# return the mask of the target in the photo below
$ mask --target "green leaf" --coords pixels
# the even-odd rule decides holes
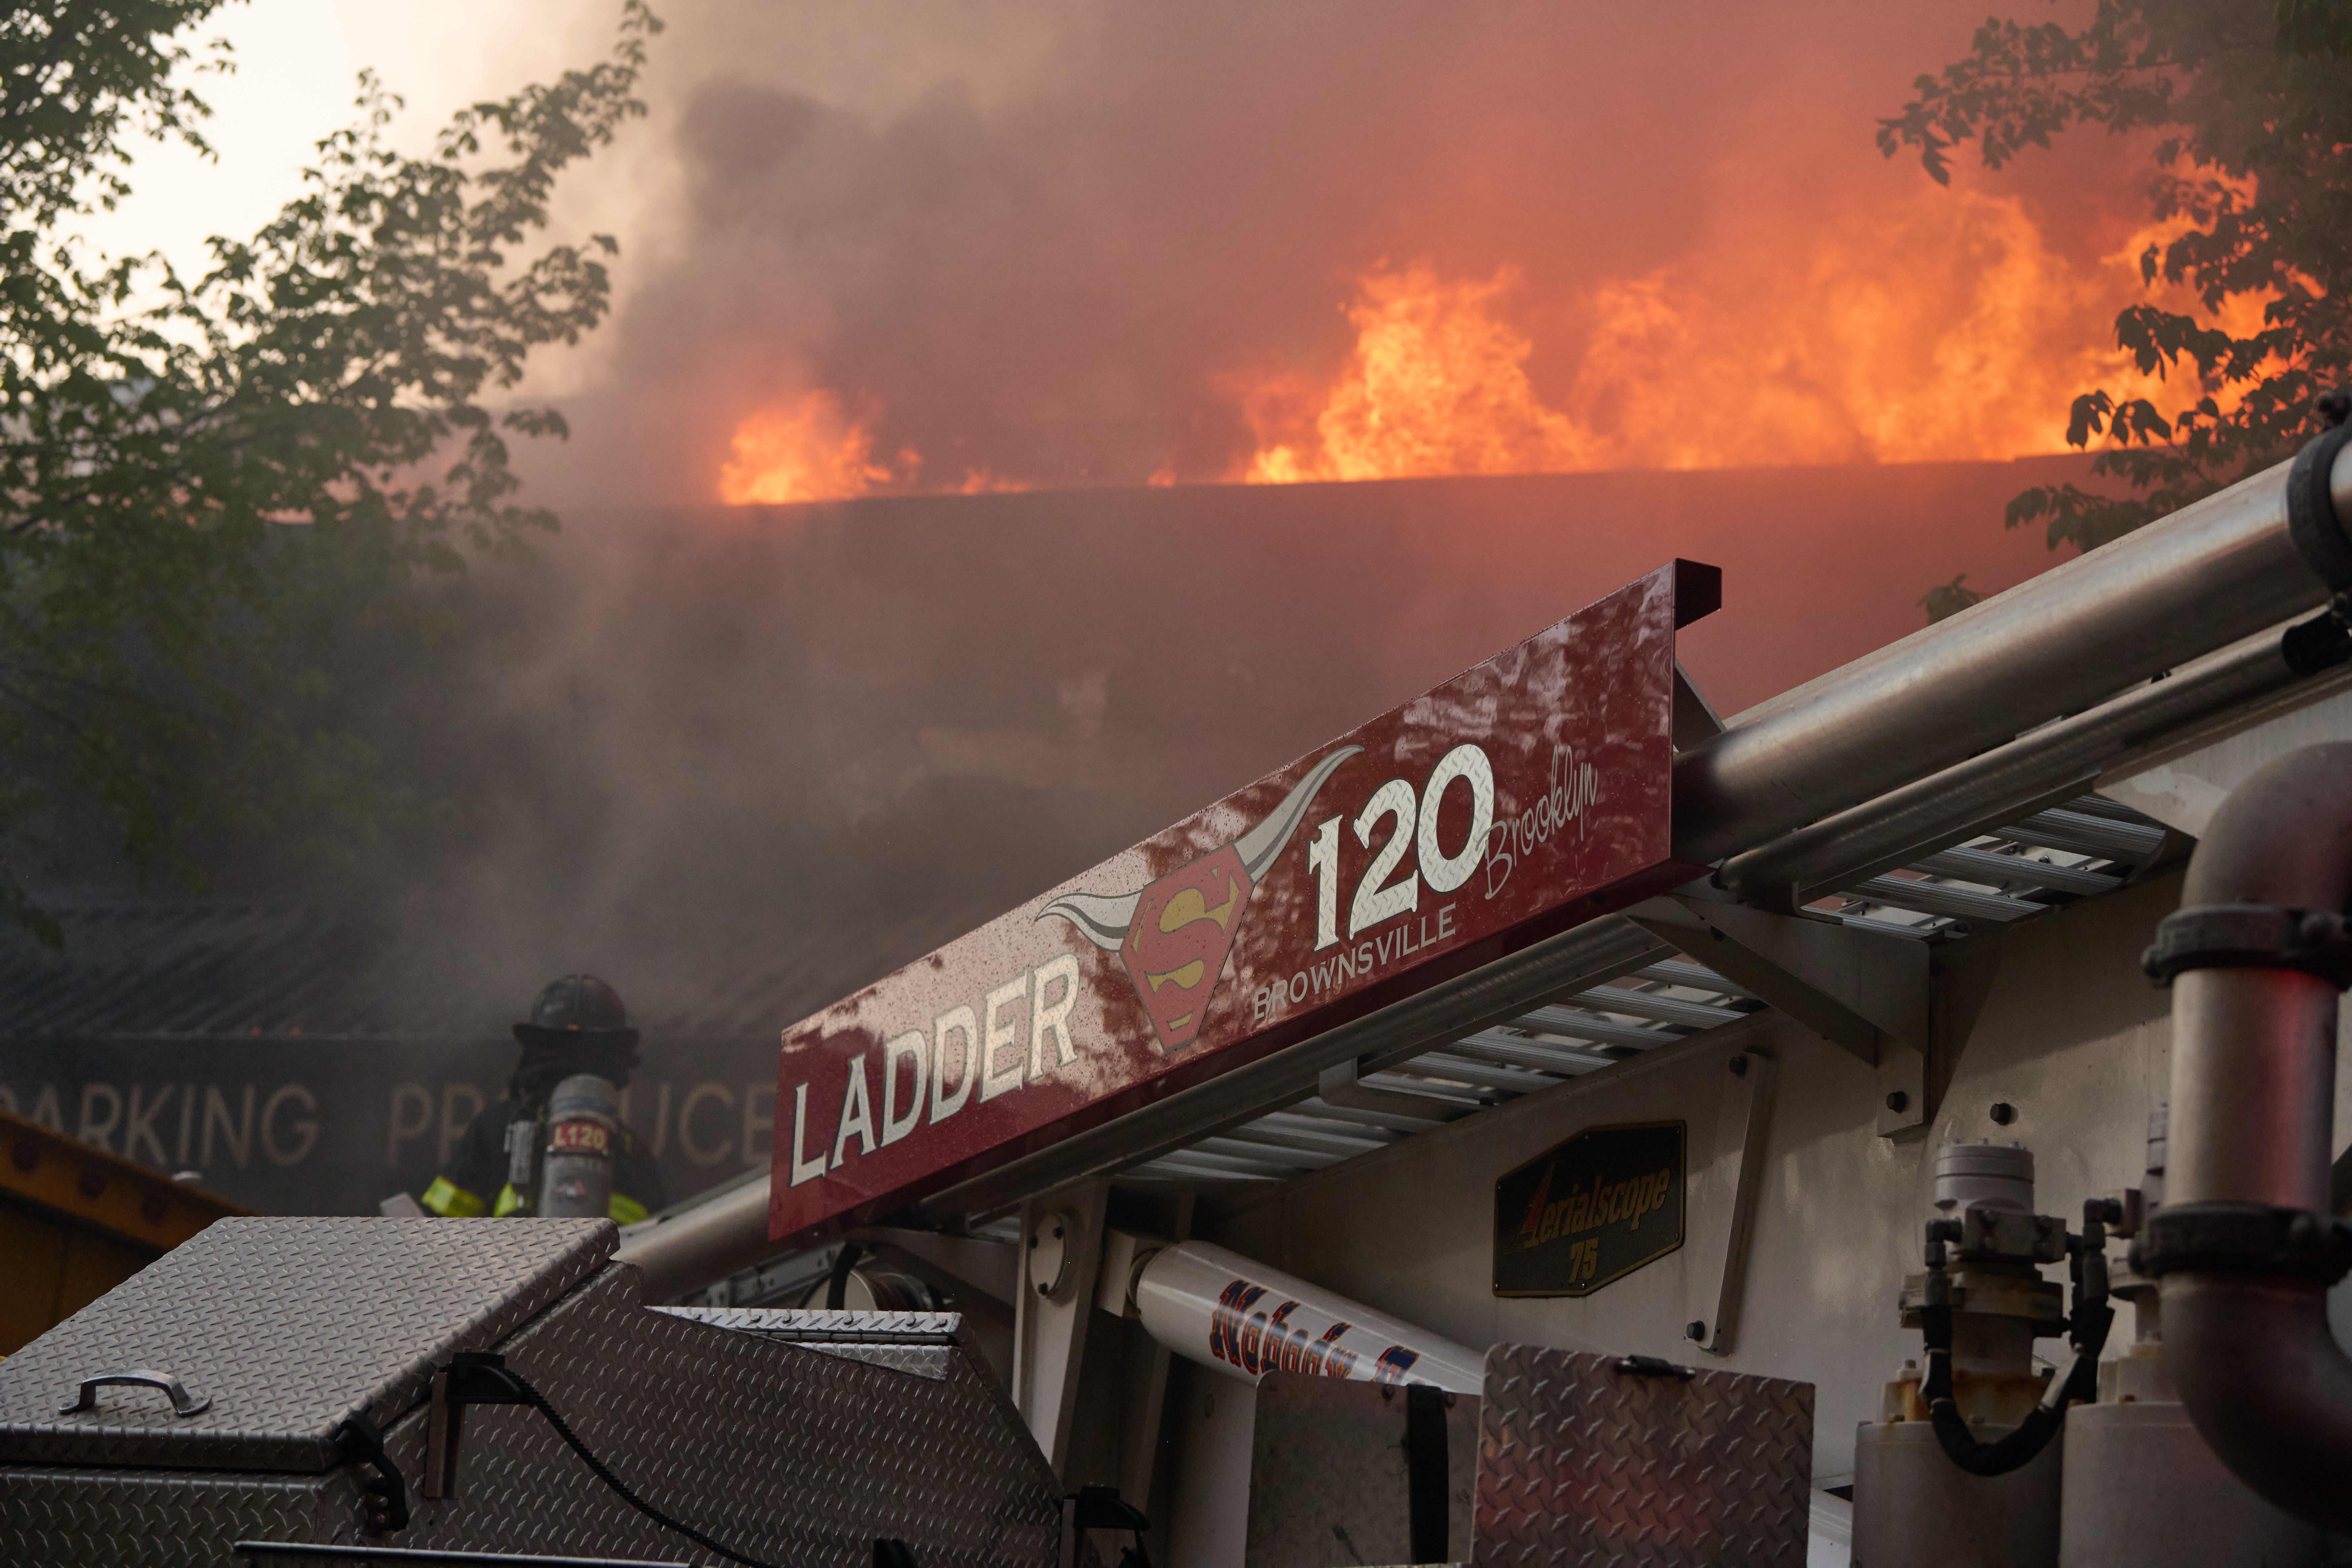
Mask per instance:
[[[1916,603],[1926,610],[1927,621],[1932,624],[1947,618],[1982,600],[1984,595],[1965,585],[1965,574],[1961,574],[1948,584],[1933,587]]]
[[[346,840],[390,800],[371,752],[350,729],[327,653],[353,620],[423,626],[436,616],[423,585],[480,552],[518,553],[555,519],[520,502],[506,436],[563,437],[551,409],[492,409],[541,345],[574,342],[608,313],[610,238],[549,243],[548,205],[557,178],[645,110],[633,93],[658,22],[639,0],[627,0],[609,58],[457,115],[427,157],[403,157],[384,139],[399,101],[372,75],[362,76],[357,123],[322,138],[299,195],[250,238],[215,237],[209,271],[189,279],[154,258],[79,259],[62,237],[78,217],[123,195],[127,146],[140,135],[197,144],[205,104],[173,74],[194,58],[176,38],[218,0],[42,0],[0,17],[0,161],[14,197],[0,226],[0,841],[25,853],[82,817],[102,820],[137,875],[196,879],[206,837],[243,824],[287,839]],[[0,919],[55,935],[20,877],[0,868]]]
[[[2094,549],[2288,457],[2303,438],[2312,398],[2352,371],[2352,0],[2277,0],[2269,19],[2242,0],[2096,0],[2080,26],[1988,18],[1965,58],[1914,82],[1911,101],[1876,124],[1881,153],[1916,147],[1930,176],[1948,184],[1948,157],[1970,142],[1988,169],[2082,127],[2150,132],[2147,216],[2177,232],[2144,247],[2137,259],[2151,297],[2118,312],[2114,339],[2143,374],[2161,377],[2171,390],[2161,401],[2087,388],[2072,399],[2066,439],[2084,449],[2104,436],[2092,472],[2123,493],[2039,486],[2011,501],[2005,523],[2045,522],[2051,548]],[[2233,330],[2258,302],[2261,329]]]

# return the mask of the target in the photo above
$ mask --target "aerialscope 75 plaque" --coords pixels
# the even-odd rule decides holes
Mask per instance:
[[[1716,569],[1676,561],[783,1032],[769,1228],[777,1241],[865,1221],[1077,1131],[1255,1059],[1697,874],[1671,858],[1670,790],[1675,632],[1720,602]]]
[[[1675,1121],[1588,1129],[1502,1177],[1496,1185],[1494,1291],[1498,1296],[1585,1296],[1680,1247],[1685,1236],[1685,1124]]]

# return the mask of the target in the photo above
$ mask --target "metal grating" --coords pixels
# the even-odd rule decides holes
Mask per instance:
[[[1336,1106],[1312,1095],[1128,1168],[1124,1181],[1188,1185],[1277,1183],[1302,1177],[1468,1115],[1743,1019],[1765,1005],[1736,984],[1687,956],[1675,954],[1546,1002],[1525,1014],[1366,1074],[1364,1088],[1412,1098],[1412,1113]],[[1952,845],[1892,871],[1856,879],[1804,911],[1815,918],[1930,940],[1956,940],[2120,887],[2160,854],[2168,835],[2161,825],[2096,796],[2084,796]]]
[[[1895,872],[1859,879],[1809,907],[1832,918],[1916,936],[1952,939],[1969,935],[1972,921],[2008,923],[2066,902],[2112,890],[2151,864],[2163,849],[2168,835],[2162,825],[2098,796],[2085,795],[1929,854]]]
[[[1380,1095],[1379,1108],[1332,1104],[1312,1090],[1277,1101],[1171,1148],[1126,1162],[1113,1173],[1122,1184],[1170,1191],[1234,1191],[1296,1181],[1496,1106],[1728,1026],[1766,1010],[1764,1003],[1704,964],[1656,942],[1644,953],[1630,943],[1624,970],[1537,1002],[1524,1013],[1365,1070],[1358,1084]],[[1854,879],[1800,911],[1810,918],[1934,942],[1956,941],[2122,887],[2167,854],[2168,830],[2149,818],[2099,797],[2086,795],[1985,832],[1964,836],[1902,867]],[[691,1298],[703,1305],[739,1306],[803,1300],[830,1267],[830,1251],[797,1253],[736,1275]],[[992,1205],[963,1216],[970,1234],[1013,1242],[1019,1224],[1006,1209]]]

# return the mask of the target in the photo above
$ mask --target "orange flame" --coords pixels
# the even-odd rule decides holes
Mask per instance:
[[[2068,405],[2077,392],[2102,385],[2122,396],[2160,395],[2111,342],[2114,311],[2143,293],[2136,262],[2146,231],[2112,254],[2079,266],[2050,251],[2019,199],[1961,189],[1826,220],[1804,244],[1722,251],[1589,290],[1571,315],[1583,352],[1568,384],[1548,402],[1528,375],[1535,342],[1501,312],[1521,277],[1507,267],[1486,281],[1444,279],[1427,265],[1368,269],[1348,312],[1356,343],[1339,374],[1321,385],[1293,374],[1225,377],[1255,440],[1234,477],[1258,483],[1553,470],[2003,458],[2063,449]]]
[[[1253,439],[1226,477],[1257,484],[1576,470],[2000,459],[2063,450],[2071,401],[2093,386],[2175,409],[2197,394],[2138,371],[2113,342],[2116,310],[2150,295],[2140,277],[2140,252],[2189,227],[2187,216],[2143,226],[2107,252],[2077,258],[2052,248],[2021,197],[1967,185],[1944,190],[1917,181],[1865,200],[1801,203],[1759,191],[1731,226],[1738,243],[1704,245],[1664,268],[1586,285],[1570,298],[1527,301],[1522,270],[1507,265],[1486,278],[1448,278],[1428,262],[1366,269],[1345,312],[1353,341],[1344,363],[1328,375],[1241,371],[1216,378],[1218,393],[1237,405]],[[879,404],[863,397],[854,417],[838,394],[820,388],[761,408],[739,422],[717,488],[728,504],[804,502],[860,497],[883,489],[969,494],[1028,489],[982,462],[919,484],[925,460],[911,446],[881,461],[873,451]],[[2219,323],[2241,336],[2258,328],[2267,295],[2232,299]],[[1154,488],[1180,482],[1172,460],[1149,475]],[[2194,308],[2180,289],[2162,289],[2159,303]],[[2242,393],[2221,387],[2214,400],[2226,412]]]
[[[1443,281],[1424,265],[1396,273],[1373,269],[1361,279],[1362,297],[1348,312],[1358,335],[1353,361],[1315,416],[1313,442],[1263,444],[1266,432],[1294,417],[1301,386],[1291,378],[1244,392],[1244,411],[1262,442],[1243,477],[1251,482],[1358,479],[1423,474],[1523,472],[1589,467],[1595,443],[1569,418],[1540,405],[1524,370],[1534,344],[1492,314],[1496,300],[1518,282],[1515,269],[1506,268],[1488,283]]]
[[[899,448],[894,468],[873,460],[873,424],[879,411],[870,405],[863,417],[849,418],[837,394],[822,388],[754,412],[739,422],[731,438],[733,456],[720,469],[719,496],[725,504],[781,504],[858,498],[885,486],[912,489],[924,459],[912,446]],[[950,493],[971,494],[1023,491],[1030,487],[982,466],[968,468],[961,481],[940,487]]]
[[[720,500],[729,505],[789,503],[856,498],[894,479],[890,469],[872,461],[872,417],[850,419],[836,394],[820,389],[755,412],[739,422],[731,439],[733,457],[721,468],[719,487]],[[910,451],[901,454],[902,460],[916,459]]]

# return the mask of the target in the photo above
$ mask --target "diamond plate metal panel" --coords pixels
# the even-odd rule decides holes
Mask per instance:
[[[866,1568],[877,1534],[906,1540],[926,1568],[1038,1568],[1053,1560],[1058,1542],[1058,1487],[1017,1415],[981,1363],[950,1346],[926,1347],[950,1362],[941,1379],[914,1378],[835,1354],[641,1308],[635,1270],[615,1265],[499,1346],[607,1464],[643,1496],[745,1553],[811,1567]],[[229,1542],[244,1538],[453,1549],[715,1560],[630,1510],[593,1478],[534,1410],[488,1405],[466,1413],[456,1496],[436,1501],[412,1497],[413,1524],[394,1537],[360,1535],[360,1494],[348,1467],[309,1478],[236,1477],[18,1467],[0,1471],[0,1561],[77,1563],[223,1563]],[[426,1412],[413,1408],[387,1434],[387,1451],[413,1481],[422,1473]]]
[[[618,1235],[609,1221],[531,1219],[483,1224],[363,1217],[224,1218],[0,1363],[0,1460],[291,1471],[321,1471],[335,1462],[331,1431],[358,1405],[385,1423],[424,1394],[429,1368],[457,1350],[483,1348],[539,1312],[602,1267]],[[170,1372],[212,1406],[198,1417],[176,1417],[161,1395],[131,1388],[101,1389],[97,1409],[66,1415],[57,1410],[86,1376],[135,1368]]]
[[[954,1314],[922,1314],[862,1331],[930,1342],[805,1346],[642,1307],[636,1270],[611,1264],[495,1344],[540,1389],[593,1450],[643,1497],[745,1553],[808,1568],[867,1568],[877,1535],[907,1541],[924,1568],[1044,1568],[1057,1552],[1060,1488],[1011,1404],[977,1356],[963,1352]],[[217,1432],[198,1444],[145,1443],[146,1468],[16,1464],[0,1468],[0,1563],[221,1565],[235,1539],[716,1561],[635,1512],[603,1486],[534,1410],[485,1405],[466,1412],[454,1496],[437,1500],[412,1495],[412,1525],[395,1536],[362,1536],[359,1479],[348,1465],[310,1475],[226,1475],[154,1468],[153,1458],[235,1447]],[[422,1477],[427,1420],[420,1378],[379,1381],[406,1392],[409,1407],[388,1427],[386,1450],[414,1485]],[[209,1279],[211,1295],[181,1303],[198,1324],[251,1318],[256,1277]],[[835,1352],[868,1348],[931,1353],[944,1363],[939,1377],[910,1376]],[[396,1226],[498,1245],[512,1225],[336,1220],[334,1226]],[[328,1387],[348,1386],[341,1360],[297,1359]],[[439,1334],[432,1358],[488,1340],[478,1332]],[[433,1282],[394,1274],[370,1289],[435,1293]],[[279,1398],[284,1409],[324,1408],[329,1395],[295,1389]],[[592,1257],[610,1247],[609,1226],[574,1221],[596,1232]],[[805,1331],[845,1335],[857,1326],[826,1320]],[[224,1380],[219,1402],[253,1397]],[[266,1435],[243,1442],[249,1452],[286,1439]],[[314,1313],[310,1326],[367,1316]],[[333,1300],[311,1279],[296,1294]],[[551,1265],[527,1294],[542,1300]],[[430,1331],[420,1314],[404,1331]],[[247,1356],[269,1368],[263,1346]]]
[[[1255,1404],[1244,1568],[1351,1568],[1358,1563],[1406,1563],[1412,1559],[1406,1400],[1402,1387],[1276,1370],[1259,1379]],[[1445,1394],[1448,1469],[1447,1549],[1451,1562],[1466,1562],[1470,1552],[1478,1430],[1478,1397]]]
[[[611,1468],[644,1497],[745,1554],[805,1568],[869,1568],[877,1535],[907,1541],[922,1568],[1037,1568],[1053,1561],[1058,1546],[1060,1488],[1009,1401],[975,1357],[953,1352],[949,1374],[937,1381],[639,1306],[635,1270],[616,1266],[499,1347]],[[437,1548],[711,1559],[631,1510],[595,1479],[533,1410],[488,1405],[467,1412],[455,1498],[423,1503],[398,1544]],[[412,1476],[421,1468],[425,1413],[419,1410],[394,1429],[389,1447]]]
[[[937,1380],[950,1376],[954,1352],[947,1347],[882,1344],[818,1344],[804,1346],[810,1350],[887,1368],[900,1373]]]
[[[757,1335],[936,1380],[950,1376],[958,1345],[965,1355],[979,1359],[979,1347],[963,1333],[961,1313],[902,1311],[859,1312],[794,1309],[658,1307],[652,1310],[736,1331]]]
[[[1497,1344],[1486,1360],[1472,1561],[1481,1568],[1563,1568],[1585,1564],[1737,1565],[1740,1568],[1801,1568],[1806,1562],[1814,1394],[1812,1384],[1700,1369],[1687,1378],[1622,1372],[1619,1357]]]
[[[226,1547],[238,1539],[313,1541],[320,1517],[325,1478],[0,1467],[0,1562],[53,1568],[116,1568],[120,1565],[221,1568],[232,1562]]]
[[[961,1313],[940,1311],[868,1311],[742,1307],[657,1307],[652,1310],[715,1326],[803,1343],[951,1342],[959,1337],[962,1322]]]

